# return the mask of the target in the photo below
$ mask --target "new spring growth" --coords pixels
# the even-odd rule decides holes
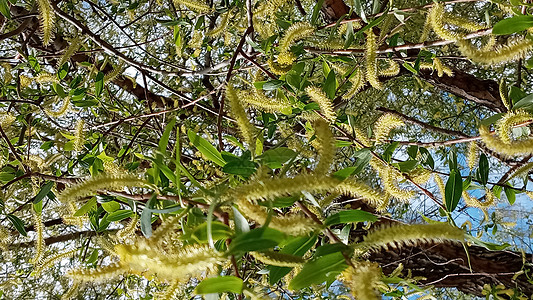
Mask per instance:
[[[226,88],[226,98],[230,107],[232,114],[236,121],[239,130],[246,143],[251,147],[255,145],[255,127],[251,124],[247,115],[243,107],[235,90],[231,84],[228,84]]]
[[[445,223],[439,223],[437,224],[430,224],[424,225],[420,224],[414,225],[402,225],[384,226],[371,232],[365,237],[363,242],[358,244],[356,248],[370,250],[377,250],[381,248],[387,249],[390,247],[395,248],[403,245],[412,246],[422,243],[434,242],[438,243],[446,241],[464,241],[464,232],[458,228]]]
[[[480,201],[476,198],[471,196],[468,192],[464,191],[463,191],[462,195],[464,200],[467,206],[479,208],[485,210],[494,205],[495,203],[495,196],[491,190],[487,188],[485,188],[485,201],[483,202]]]
[[[474,169],[477,164],[479,156],[479,150],[476,141],[473,141],[469,143],[468,150],[467,158],[468,166],[470,170],[474,170]]]
[[[454,41],[458,41],[464,38],[464,34],[445,29],[444,14],[444,5],[438,2],[434,3],[428,14],[429,22],[433,30],[441,39]]]
[[[279,43],[279,49],[280,53],[288,52],[292,44],[298,40],[303,39],[312,35],[314,31],[314,27],[309,24],[310,23],[304,22],[299,22],[293,24],[286,30],[284,35],[281,39]]]
[[[43,223],[41,214],[34,211],[32,211],[32,213],[34,221],[34,226],[36,234],[35,247],[35,255],[32,261],[35,265],[41,261],[44,254],[46,245],[43,237],[44,225]]]
[[[405,125],[403,121],[397,116],[393,114],[386,113],[379,118],[376,123],[374,127],[374,132],[375,136],[376,144],[383,143],[386,141],[392,129]]]
[[[174,0],[174,4],[178,6],[179,5],[183,5],[187,7],[189,9],[193,11],[198,13],[205,14],[209,13],[212,11],[211,7],[204,2],[199,0]]]
[[[319,161],[315,170],[316,174],[329,174],[335,155],[335,140],[328,123],[321,119],[315,121],[315,133],[317,141],[319,156]]]
[[[379,300],[378,291],[376,290],[381,278],[381,270],[378,264],[366,261],[352,261],[354,265],[349,267],[342,272],[341,281],[345,282],[350,287],[350,291],[357,300]]]
[[[50,0],[37,0],[37,3],[39,11],[39,17],[41,24],[41,28],[43,32],[43,43],[45,46],[49,44],[51,38],[52,32],[55,22],[55,14],[51,5]]]
[[[510,111],[503,116],[496,124],[496,131],[498,135],[502,142],[506,144],[511,144],[513,139],[512,138],[512,132],[513,126],[533,119],[533,115],[527,112],[522,110],[516,111]]]
[[[75,132],[73,142],[73,150],[77,152],[80,152],[83,148],[83,147],[85,140],[83,132],[84,126],[85,123],[83,119],[80,119],[76,124]]]
[[[482,125],[479,130],[480,136],[487,147],[496,152],[509,157],[523,155],[533,154],[533,139],[529,138],[524,140],[516,141],[510,143],[506,143],[501,139],[497,136],[493,135],[487,127]]]
[[[321,111],[328,122],[333,123],[336,119],[336,114],[335,114],[332,102],[325,94],[320,88],[313,86],[308,86],[305,90],[310,99],[315,102],[319,105]]]
[[[365,32],[367,37],[365,51],[365,59],[366,79],[370,84],[373,87],[377,89],[383,89],[383,86],[378,77],[377,50],[377,44],[376,37],[371,27]]]
[[[474,62],[485,65],[495,65],[515,61],[525,57],[533,48],[533,40],[522,38],[512,39],[506,44],[498,46],[494,49],[479,49],[473,46],[470,41],[464,40],[458,42],[459,49],[461,53]]]

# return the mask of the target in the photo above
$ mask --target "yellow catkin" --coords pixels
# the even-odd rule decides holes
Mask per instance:
[[[389,66],[385,69],[383,69],[379,70],[379,75],[381,76],[392,77],[398,75],[400,71],[400,67],[398,63],[391,59],[387,59],[386,61],[388,65]]]
[[[199,0],[174,0],[175,5],[183,5],[187,7],[189,9],[195,12],[204,14],[208,13],[212,11],[211,7],[204,2]]]
[[[67,276],[77,281],[82,282],[102,282],[114,278],[128,272],[120,263],[114,263],[105,267],[101,267],[94,269],[79,269],[71,270],[67,272]]]
[[[68,61],[70,60],[70,59],[79,48],[80,46],[80,41],[79,37],[76,37],[69,41],[69,45],[63,54],[60,58],[57,64],[58,69],[59,68]]]
[[[445,195],[445,185],[442,179],[438,174],[434,174],[434,179],[436,183],[442,198],[444,199]]]
[[[523,177],[528,175],[529,173],[533,168],[533,162],[530,162],[520,167],[514,171],[512,175],[509,176],[508,180],[509,180],[516,177]]]
[[[533,139],[529,139],[518,141],[513,142],[509,144],[503,142],[500,138],[495,136],[491,134],[490,130],[485,126],[481,126],[479,130],[482,140],[488,148],[494,151],[503,155],[511,157],[516,156],[533,154]]]
[[[404,122],[397,116],[393,114],[387,113],[379,118],[374,126],[374,131],[376,143],[382,143],[386,141],[389,135],[391,130],[397,127],[403,126]]]
[[[116,237],[120,240],[124,241],[132,238],[135,237],[135,232],[137,228],[138,219],[136,214],[131,219],[129,223],[116,233]]]
[[[147,272],[148,275],[155,274],[167,280],[180,280],[191,276],[195,276],[212,269],[219,265],[226,260],[220,253],[206,245],[193,244],[185,246],[170,253],[161,253],[160,249],[143,240],[141,240],[134,245],[115,245],[115,252],[119,255],[121,268],[131,272]]]
[[[25,75],[21,74],[20,76],[19,74],[19,80],[20,86],[21,88],[25,88],[29,86],[32,83],[33,79]]]
[[[65,293],[61,296],[61,300],[67,300],[76,299],[78,294],[79,286],[80,288],[80,283],[77,281],[75,281]]]
[[[32,212],[33,216],[35,233],[36,233],[35,248],[35,254],[32,260],[33,263],[36,264],[42,260],[45,251],[45,247],[46,247],[43,235],[44,227],[44,226],[41,215],[35,212]]]
[[[73,142],[73,150],[77,152],[80,152],[83,148],[83,146],[85,142],[84,134],[83,132],[85,123],[83,119],[80,119],[76,124],[75,132]]]
[[[409,246],[413,246],[421,243],[451,241],[464,241],[464,232],[460,229],[445,223],[440,223],[438,224],[427,224],[405,225],[384,226],[371,232],[365,237],[363,242],[357,246],[363,249],[378,249],[383,248],[387,250],[390,247],[395,248],[404,245]]]
[[[473,141],[469,143],[467,158],[468,166],[470,170],[474,170],[477,164],[479,155],[479,150],[476,141]]]
[[[163,300],[167,300],[180,299],[176,296],[182,291],[181,286],[184,282],[184,280],[173,280],[170,284],[165,290],[163,294],[159,297],[157,299]]]
[[[377,89],[383,89],[383,86],[378,77],[377,51],[377,43],[375,34],[373,32],[372,28],[365,31],[367,38],[365,46],[365,59],[366,79],[370,84],[373,87]]]
[[[377,300],[379,299],[377,290],[378,284],[381,278],[381,269],[377,263],[365,261],[353,261],[353,267],[351,266],[342,272],[341,279],[349,287],[352,294],[357,300]]]
[[[248,117],[242,105],[236,92],[231,84],[228,84],[226,91],[226,99],[228,100],[231,111],[236,121],[239,130],[243,137],[245,142],[252,148],[255,144],[255,129],[250,122]]]
[[[297,267],[302,265],[305,261],[304,259],[298,256],[276,252],[270,251],[258,252],[252,251],[254,252],[250,252],[251,255],[261,262],[270,265],[284,267]]]
[[[501,99],[502,103],[504,104],[507,109],[507,110],[511,110],[512,106],[512,104],[508,95],[508,91],[506,83],[503,77],[500,81],[499,88],[499,92]]]
[[[124,72],[124,63],[121,61],[119,64],[113,67],[112,71],[109,72],[104,75],[104,82],[108,82],[112,81],[119,76]]]
[[[327,98],[325,94],[320,88],[313,86],[308,86],[305,90],[310,99],[315,102],[319,105],[321,111],[328,122],[333,123],[336,119],[336,115],[333,108],[333,104],[331,100]]]
[[[298,214],[289,214],[282,216],[273,216],[268,225],[271,228],[279,230],[289,235],[298,236],[306,235],[319,229],[319,225],[310,219]],[[265,223],[268,217],[268,213],[266,208],[246,200],[241,200],[237,202],[239,210],[246,216],[261,225]]]
[[[57,254],[46,259],[40,261],[35,268],[33,272],[34,276],[39,276],[40,273],[46,269],[50,267],[57,262],[63,259],[68,258],[73,256],[77,253],[78,249],[74,249],[69,251]]]
[[[47,83],[59,83],[59,80],[54,75],[47,73],[43,73],[34,78],[35,82],[36,82],[42,85],[42,84]]]
[[[292,66],[290,65],[282,65],[277,62],[276,62],[271,59],[270,58],[267,62],[268,65],[270,69],[274,74],[279,75],[283,75],[285,74],[292,69]]]
[[[222,14],[220,22],[217,27],[207,33],[207,36],[216,37],[220,36],[224,31],[227,27],[230,15],[231,15],[231,10],[228,10],[228,11]]]
[[[480,30],[487,28],[486,26],[482,25],[466,19],[453,14],[445,13],[443,19],[449,24],[463,29],[467,31],[472,32]]]
[[[51,4],[49,0],[37,0],[37,3],[39,11],[39,16],[41,24],[41,28],[43,32],[43,43],[45,46],[49,44],[51,39],[52,32],[55,22],[55,15]]]
[[[461,53],[471,60],[476,63],[487,65],[495,65],[515,61],[526,56],[533,48],[533,40],[521,38],[523,39],[515,39],[509,42],[505,45],[501,45],[493,49],[487,50],[475,48],[470,42],[466,40],[457,42]]]
[[[431,179],[432,173],[431,171],[423,168],[417,168],[409,173],[409,178],[411,178],[414,182],[418,184],[422,184],[426,183]]]
[[[292,24],[286,31],[284,35],[281,39],[279,43],[279,49],[280,53],[283,52],[288,52],[291,46],[295,41],[303,39],[312,35],[314,31],[314,27],[309,24],[310,23],[304,22],[300,22]]]
[[[444,5],[438,2],[433,4],[433,5],[429,12],[428,17],[430,21],[431,26],[434,32],[441,38],[446,40],[457,41],[463,39],[465,35],[463,34],[452,31],[445,28],[444,15]]]
[[[494,205],[496,197],[495,196],[490,189],[486,188],[485,189],[485,201],[483,202],[480,201],[474,197],[470,196],[469,192],[463,191],[462,195],[465,202],[467,206],[474,207],[482,209],[486,209]]]
[[[392,167],[388,167],[383,169],[382,176],[382,181],[386,192],[388,192],[392,196],[398,200],[407,201],[411,199],[415,196],[415,191],[411,190],[402,189],[397,186],[397,181],[403,179],[403,176],[399,175]]]
[[[511,144],[513,140],[511,134],[514,125],[533,119],[533,115],[523,110],[517,111],[510,111],[503,116],[496,124],[496,131],[498,135],[502,142],[506,144]]]
[[[277,61],[280,65],[285,66],[289,66],[293,64],[293,62],[298,58],[291,52],[281,52],[278,56]]]
[[[335,140],[333,135],[330,129],[328,124],[323,120],[316,120],[315,123],[315,131],[316,139],[318,146],[318,150],[320,159],[315,170],[316,174],[329,174],[331,169],[332,164],[335,156]]]
[[[364,87],[365,83],[364,73],[360,70],[357,70],[355,75],[349,79],[352,85],[348,91],[343,95],[343,99],[349,99],[353,97]]]
[[[431,20],[429,12],[428,12],[425,20],[424,27],[423,25],[421,36],[420,34],[419,42],[422,43],[428,40],[431,29]]]
[[[8,84],[13,78],[12,73],[12,69],[10,64],[8,63],[5,63],[1,64],[1,65],[4,70],[3,73],[3,80],[4,84]]]
[[[60,117],[66,114],[68,111],[70,107],[70,97],[65,97],[67,98],[63,99],[63,102],[60,108],[57,110],[56,111],[50,110],[46,108],[45,111],[46,114],[51,117],[56,118]]]
[[[59,200],[64,203],[72,203],[77,200],[86,197],[93,195],[99,190],[120,190],[127,186],[142,187],[146,186],[146,182],[136,175],[126,173],[118,174],[110,174],[102,173],[65,189],[62,193],[57,196]]]
[[[291,106],[289,102],[283,99],[272,99],[264,94],[263,92],[259,91],[240,91],[238,94],[240,101],[247,105],[264,110],[268,112],[281,112],[286,111],[291,109]]]

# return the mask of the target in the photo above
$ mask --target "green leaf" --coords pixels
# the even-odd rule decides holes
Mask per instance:
[[[100,96],[103,90],[104,84],[104,73],[100,71],[97,75],[95,79],[95,94],[98,98]]]
[[[84,98],[86,99],[78,100],[73,100],[71,101],[74,106],[81,107],[83,108],[88,107],[96,106],[100,103],[99,102],[96,98]]]
[[[107,220],[111,222],[116,221],[120,221],[122,220],[130,217],[133,216],[133,211],[129,210],[117,210],[109,214],[108,215]]]
[[[14,215],[13,214],[9,214],[6,216],[13,225],[18,232],[22,235],[26,237],[27,236],[27,232],[26,232],[23,221]]]
[[[410,62],[404,62],[403,65],[403,67],[411,72],[416,75],[417,73],[418,75],[418,71],[414,68],[413,67]]]
[[[230,237],[233,233],[231,229],[226,225],[216,221],[211,222],[211,232],[213,240],[217,240],[224,239]],[[208,241],[207,226],[207,222],[204,222],[196,227],[192,233],[191,232],[191,237],[200,243],[204,243]]]
[[[326,95],[329,99],[333,99],[335,98],[336,88],[336,79],[334,70],[330,70],[324,83],[323,88],[324,91]]]
[[[159,150],[161,153],[165,153],[167,152],[166,150],[169,140],[171,132],[174,127],[176,122],[176,118],[172,118],[172,119],[167,125],[165,128],[165,130],[159,142]]]
[[[11,19],[10,11],[9,7],[8,2],[7,0],[0,0],[0,13],[6,17],[7,19]]]
[[[317,236],[312,236],[310,237],[301,237],[297,238],[286,245],[281,249],[280,253],[287,254],[295,255],[300,257],[304,255],[314,246],[317,240]],[[269,281],[271,285],[275,284],[282,278],[289,273],[293,269],[290,267],[268,266],[269,271]]]
[[[86,262],[88,264],[92,264],[96,262],[98,258],[98,250],[96,249],[94,249],[89,257]]]
[[[243,282],[240,278],[233,276],[219,276],[221,277],[208,278],[199,283],[195,290],[195,294],[207,294],[216,293],[229,292],[239,294],[243,291]]]
[[[0,181],[6,183],[4,182],[8,182],[12,180],[16,177],[15,174],[8,172],[0,172]]]
[[[492,33],[496,35],[506,35],[511,34],[525,30],[533,26],[533,16],[525,15],[516,16],[502,20],[495,24],[493,28]]]
[[[329,254],[318,258],[305,264],[302,269],[289,284],[289,289],[294,290],[300,290],[314,284],[318,284],[333,279],[345,269],[349,266],[346,264],[344,256],[339,252]]]
[[[506,243],[505,243],[501,245],[495,244],[496,243],[485,242],[477,238],[467,234],[466,236],[465,234],[466,239],[474,244],[485,248],[489,250],[496,251],[500,251],[505,249],[511,246],[510,244]]]
[[[460,174],[456,170],[452,170],[449,177],[445,187],[445,202],[446,208],[448,212],[452,212],[456,208],[461,197],[462,191],[462,179]]]
[[[284,81],[280,80],[269,80],[271,81],[264,82],[262,85],[262,89],[268,91],[276,90],[282,86],[283,86]]]
[[[397,163],[398,167],[401,172],[408,172],[412,170],[418,165],[418,161],[416,160],[408,160],[406,161]]]
[[[313,13],[311,19],[311,25],[315,25],[315,24],[318,18],[319,14],[319,13],[323,5],[324,0],[318,0],[315,5],[313,9]]]
[[[218,165],[223,167],[226,163],[222,157],[220,152],[212,145],[206,140],[198,135],[193,131],[189,129],[188,132],[188,136],[191,142],[204,156]]]
[[[482,125],[488,126],[496,122],[503,117],[504,113],[498,113],[484,119],[479,123]]]
[[[39,192],[35,197],[33,201],[34,204],[42,201],[46,195],[48,195],[55,182],[49,181],[48,182],[44,184]]]
[[[382,156],[385,161],[390,162],[392,155],[397,147],[398,147],[399,143],[400,142],[394,141],[396,142],[392,142],[385,150]]]
[[[482,184],[485,185],[488,183],[489,169],[489,165],[488,160],[485,154],[483,153],[481,153],[479,160],[479,165],[478,169],[479,179]]]
[[[241,175],[247,177],[248,177],[254,173],[255,173],[256,169],[256,165],[254,162],[247,160],[242,160],[238,159],[240,160],[231,161],[227,163],[224,166],[222,170],[225,173],[230,174]]]
[[[266,151],[261,155],[256,158],[263,164],[273,169],[281,168],[283,164],[293,158],[297,155],[294,151],[288,148],[284,147],[279,147],[274,149],[270,149]]]
[[[106,212],[111,213],[112,213],[120,209],[120,207],[121,207],[119,203],[115,201],[109,201],[107,202],[101,203],[102,206]]]
[[[339,180],[343,180],[355,173],[356,174],[360,173],[363,169],[370,161],[372,157],[372,154],[369,148],[364,148],[354,152],[352,156],[357,159],[354,165],[340,170],[333,173],[333,176],[339,179]]]
[[[67,76],[69,69],[69,64],[67,63],[65,63],[58,69],[57,74],[58,78],[61,80],[62,80]],[[52,85],[55,86],[59,86],[61,85],[55,84]],[[64,97],[63,95],[62,97]],[[63,93],[64,95],[64,92]]]
[[[519,100],[518,102],[514,104],[513,109],[513,110],[517,110],[522,108],[527,110],[531,110],[533,107],[533,94],[529,94],[531,95],[528,95]]]
[[[512,205],[515,203],[516,197],[516,192],[513,188],[509,186],[510,187],[505,186],[507,187],[504,187],[504,191],[510,205]],[[507,185],[510,185],[508,182]]]
[[[82,216],[86,214],[90,211],[95,207],[96,207],[97,201],[96,197],[93,197],[85,203],[82,207],[77,210],[74,214],[75,217]]]
[[[330,216],[326,219],[324,224],[327,226],[339,224],[362,222],[368,221],[373,222],[377,221],[377,217],[371,213],[357,209],[349,210],[341,211],[335,214]]]
[[[147,203],[141,214],[140,220],[141,230],[141,231],[146,238],[148,238],[152,236],[152,228],[151,224],[152,218],[152,210],[151,210],[155,204],[157,200],[157,195],[154,193]]]
[[[234,219],[235,227],[235,231],[238,235],[239,234],[245,233],[250,231],[250,227],[246,218],[234,207],[232,207]]]
[[[266,250],[278,245],[279,242],[285,238],[285,236],[282,232],[269,228],[261,227],[252,230],[239,236],[232,240],[228,251],[231,253],[254,251]]]

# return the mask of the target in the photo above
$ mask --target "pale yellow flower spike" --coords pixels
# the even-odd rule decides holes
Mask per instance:
[[[376,54],[377,48],[377,43],[375,34],[373,32],[372,27],[365,32],[367,36],[365,51],[365,61],[366,75],[366,79],[370,84],[373,87],[377,89],[383,89],[383,86],[378,77],[377,52]]]
[[[69,45],[68,47],[60,58],[57,64],[58,69],[59,68],[70,59],[79,48],[80,46],[80,41],[79,37],[75,37],[75,38],[70,41],[69,40]]]
[[[39,262],[39,263],[35,268],[33,272],[34,276],[39,276],[40,273],[44,270],[50,267],[55,263],[62,259],[67,258],[73,256],[77,253],[78,249],[73,250],[57,254]]]
[[[320,88],[313,86],[308,86],[305,90],[310,99],[318,104],[324,116],[328,122],[333,123],[336,119],[336,115],[334,111],[332,101],[328,99],[324,92]]]
[[[439,37],[446,40],[457,41],[463,39],[465,35],[445,29],[444,14],[444,4],[436,2],[438,3],[434,3],[428,14],[428,18],[430,19],[430,23],[433,30]]]
[[[506,83],[503,77],[500,81],[499,88],[499,92],[501,99],[501,100],[507,109],[507,110],[511,110],[512,106],[512,104],[508,95],[508,91]]]
[[[276,62],[271,59],[270,58],[267,62],[268,65],[270,69],[274,74],[279,75],[283,75],[285,74],[292,69],[292,66],[291,65],[285,66],[287,65],[282,65]]]
[[[449,24],[463,29],[467,31],[472,32],[480,30],[487,28],[487,26],[481,25],[474,22],[461,17],[457,16],[453,14],[445,13],[444,16],[444,20]]]
[[[402,189],[397,186],[397,179],[403,179],[401,175],[399,175],[399,178],[394,178],[398,176],[398,172],[394,172],[396,171],[391,167],[381,169],[383,170],[382,174],[383,184],[386,192],[387,192],[392,196],[397,199],[403,201],[407,201],[411,199],[415,196],[415,191],[411,190]]]
[[[59,83],[59,81],[56,76],[53,75],[48,73],[43,73],[34,78],[35,81],[40,84],[49,83]]]
[[[51,38],[52,32],[55,22],[55,15],[53,9],[51,5],[50,0],[37,0],[37,4],[39,9],[39,15],[41,23],[41,27],[43,32],[43,43],[45,46],[49,44]]]
[[[496,130],[499,137],[505,144],[510,144],[513,142],[511,134],[514,125],[533,119],[533,115],[529,113],[522,110],[517,111],[510,111],[503,116],[496,124]]]
[[[469,143],[467,158],[468,166],[470,170],[474,170],[477,164],[479,155],[479,150],[476,141],[473,141]]]
[[[468,40],[457,41],[457,43],[462,54],[471,60],[476,63],[487,65],[495,65],[515,61],[526,56],[533,48],[533,40],[523,38],[521,39],[516,39],[509,42],[505,45],[501,45],[493,49],[488,50],[475,48]]]
[[[500,138],[495,136],[491,134],[490,130],[485,126],[481,126],[479,130],[482,140],[486,145],[487,147],[496,152],[509,157],[523,155],[533,154],[533,139],[529,139],[518,141],[513,142],[509,144],[504,143]]]
[[[77,122],[75,130],[74,147],[73,146],[74,151],[80,152],[83,148],[83,146],[85,142],[83,131],[85,123],[83,119],[81,119]]]
[[[511,180],[512,178],[526,176],[530,173],[528,172],[533,169],[533,162],[530,162],[522,166],[515,170],[515,172],[511,175],[509,176],[508,180]]]
[[[241,91],[238,93],[239,99],[247,105],[264,110],[268,112],[281,112],[292,108],[288,101],[280,99],[272,99],[267,96],[261,91],[255,90],[257,91]]]
[[[238,97],[236,92],[231,84],[228,84],[226,91],[226,97],[229,102],[229,106],[238,126],[238,128],[241,133],[245,141],[252,149],[255,145],[255,129],[250,122],[248,117]]]
[[[279,49],[280,53],[284,52],[288,52],[290,47],[295,41],[303,39],[312,35],[314,31],[314,27],[306,22],[300,22],[292,24],[286,31],[284,35],[281,39],[279,43]]]
[[[464,200],[465,200],[466,205],[482,209],[487,209],[495,204],[495,200],[496,198],[495,196],[490,189],[486,188],[485,189],[485,201],[483,202],[480,201],[474,197],[471,196],[468,192],[464,191],[463,191],[462,195]]]
[[[105,267],[101,267],[94,269],[77,269],[71,270],[67,272],[67,276],[77,281],[82,282],[89,282],[87,281],[96,282],[102,282],[119,276],[128,272],[120,263],[114,263]]]
[[[405,125],[405,123],[397,116],[393,114],[387,113],[380,117],[377,121],[374,126],[374,130],[375,138],[377,144],[384,143],[389,135],[391,130],[398,127]]]
[[[276,252],[271,251],[257,252],[254,251],[249,253],[258,260],[266,264],[275,266],[286,267],[297,267],[301,265],[306,262],[302,257]]]
[[[208,13],[212,11],[211,7],[204,2],[199,0],[174,0],[175,5],[183,5],[187,7],[189,9],[195,12],[204,14]]]
[[[44,254],[46,245],[43,236],[44,226],[41,215],[33,211],[32,212],[32,213],[34,221],[34,226],[36,234],[35,247],[36,250],[35,255],[31,261],[35,264],[39,263],[42,259]]]
[[[434,179],[438,187],[442,198],[444,199],[445,195],[445,185],[442,179],[439,175],[435,173],[434,175]]]
[[[381,270],[378,264],[376,263],[365,261],[358,261],[352,260],[353,265],[343,271],[340,279],[347,284],[350,289],[353,296],[358,300],[379,300],[377,288],[381,278]]]
[[[356,95],[365,85],[365,80],[363,71],[359,69],[353,77],[349,79],[352,85],[350,89],[341,97],[344,99],[349,99]]]
[[[63,101],[62,106],[56,111],[50,110],[46,108],[45,109],[45,113],[49,116],[55,118],[61,117],[67,113],[70,107],[70,97],[66,97]]]
[[[67,300],[76,299],[78,294],[79,290],[80,283],[77,281],[75,281],[65,293],[61,296],[61,300]]]
[[[387,59],[386,61],[388,65],[389,66],[385,69],[380,70],[379,73],[380,76],[392,77],[398,75],[400,71],[400,67],[398,63],[391,59]]]
[[[382,248],[386,250],[390,247],[395,248],[399,247],[403,245],[409,246],[413,246],[419,243],[451,241],[464,241],[464,232],[460,229],[445,223],[439,223],[437,224],[428,224],[384,226],[371,232],[365,237],[363,242],[357,245],[360,249],[376,250]]]
[[[334,159],[336,147],[335,146],[335,140],[328,123],[323,120],[316,120],[315,123],[315,130],[316,138],[319,149],[318,148],[320,158],[314,173],[325,175],[330,174],[331,167]]]
[[[221,19],[219,25],[215,28],[207,33],[207,36],[216,37],[220,36],[223,33],[227,26],[229,22],[229,18],[231,14],[231,10],[228,10],[228,11],[224,13],[221,15]]]

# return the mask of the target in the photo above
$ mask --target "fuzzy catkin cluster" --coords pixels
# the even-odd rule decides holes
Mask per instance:
[[[52,33],[53,28],[55,23],[55,14],[53,10],[52,6],[49,0],[38,0],[37,3],[39,11],[39,17],[41,24],[41,28],[43,32],[43,43],[45,46],[49,44],[51,39]]]
[[[377,50],[377,42],[376,37],[371,27],[365,32],[367,36],[365,52],[365,59],[366,79],[370,84],[373,87],[377,89],[383,89],[383,86],[378,77]]]
[[[174,0],[174,4],[178,6],[179,5],[183,5],[185,6],[189,9],[195,12],[204,14],[212,11],[211,7],[204,2],[200,0]]]
[[[479,49],[475,47],[467,40],[458,41],[459,50],[464,55],[474,62],[485,65],[495,65],[515,61],[525,57],[533,48],[533,41],[529,39],[515,39],[510,41],[505,45],[501,45],[493,49]]]
[[[378,264],[376,263],[365,261],[353,261],[354,266],[350,267],[343,271],[341,280],[346,283],[356,300],[379,300],[378,293],[376,289],[381,277],[381,270]]]
[[[332,102],[320,88],[314,86],[310,86],[305,89],[307,94],[311,99],[313,101],[317,103],[326,120],[331,123],[336,120],[336,115],[334,111]]]
[[[509,132],[514,124],[531,119],[532,116],[526,117],[526,114],[510,112],[498,123],[497,130],[498,135],[493,135],[486,126],[482,125],[479,130],[481,139],[489,149],[501,154],[509,157],[533,154],[533,139],[529,138],[522,140],[510,140]]]
[[[374,127],[374,131],[376,143],[381,143],[385,142],[391,130],[398,127],[405,125],[403,121],[400,118],[393,114],[388,113],[381,116],[377,121]]]

